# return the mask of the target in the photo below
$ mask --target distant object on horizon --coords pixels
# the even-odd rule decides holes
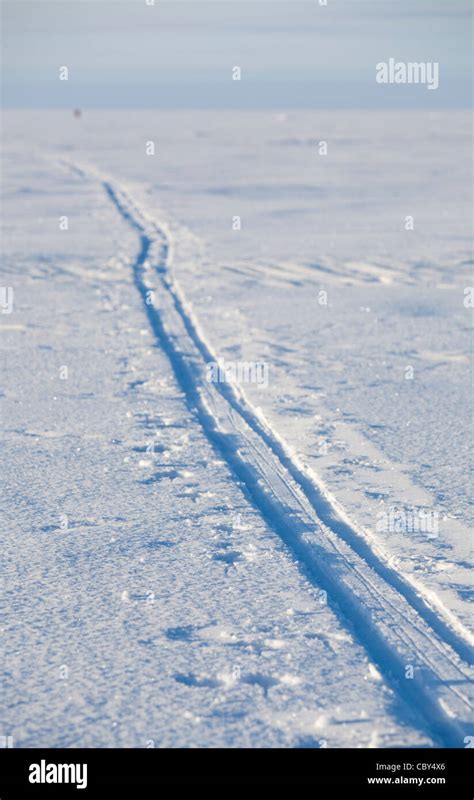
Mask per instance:
[[[75,118],[79,118],[82,116],[82,112],[81,109],[77,109],[77,108],[73,110],[73,115]]]

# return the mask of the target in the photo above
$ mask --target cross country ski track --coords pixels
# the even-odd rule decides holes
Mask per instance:
[[[62,162],[78,176],[98,182],[125,222],[136,231],[139,241],[139,252],[133,264],[134,283],[142,298],[147,316],[156,338],[167,355],[180,386],[210,440],[241,483],[266,521],[292,551],[309,579],[327,592],[328,603],[340,611],[386,680],[406,702],[420,714],[435,740],[446,747],[463,747],[472,722],[469,664],[472,647],[445,609],[440,610],[411,583],[378,554],[364,535],[353,523],[313,472],[306,469],[256,408],[247,399],[241,387],[234,384],[209,382],[206,378],[206,365],[217,360],[171,272],[173,257],[173,238],[168,227],[153,221],[118,183],[93,169]]]

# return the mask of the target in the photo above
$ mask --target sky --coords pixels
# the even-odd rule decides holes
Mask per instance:
[[[472,66],[470,0],[327,0],[326,7],[317,0],[156,0],[153,6],[145,0],[2,0],[2,102],[4,107],[29,108],[238,108],[253,109],[284,108],[463,108],[471,106]],[[426,86],[376,84],[375,65],[392,57],[398,61],[439,62],[439,89],[429,92]],[[69,80],[59,81],[59,67],[68,66]],[[232,80],[232,67],[241,67],[241,81]]]

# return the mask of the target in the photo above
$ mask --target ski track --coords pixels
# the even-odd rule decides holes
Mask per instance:
[[[226,383],[208,383],[205,374],[207,361],[218,361],[204,338],[180,289],[169,273],[173,255],[171,234],[166,226],[155,223],[117,183],[90,167],[83,167],[62,161],[76,175],[99,182],[124,220],[137,232],[140,240],[140,251],[133,265],[134,279],[154,333],[169,358],[178,381],[206,434],[236,475],[267,522],[292,550],[308,576],[327,592],[332,604],[338,607],[381,672],[398,693],[428,724],[435,740],[448,747],[461,747],[472,723],[472,708],[468,694],[470,685],[469,664],[471,649],[467,641],[431,608],[417,590],[378,556],[313,473],[309,474],[263,417],[248,401],[240,387]],[[406,678],[406,668],[412,665],[414,678]]]

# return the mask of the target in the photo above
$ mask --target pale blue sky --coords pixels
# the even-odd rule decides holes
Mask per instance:
[[[424,108],[466,107],[470,104],[472,62],[470,0],[327,0],[328,6],[321,7],[318,0],[191,0],[158,0],[150,7],[145,0],[32,0],[2,0],[3,102],[6,107],[167,108]],[[379,86],[375,81],[375,63],[389,59],[440,62],[440,88],[430,92],[423,86]],[[69,67],[69,82],[60,82],[58,77],[61,64]],[[242,81],[231,81],[232,66],[242,67]]]

